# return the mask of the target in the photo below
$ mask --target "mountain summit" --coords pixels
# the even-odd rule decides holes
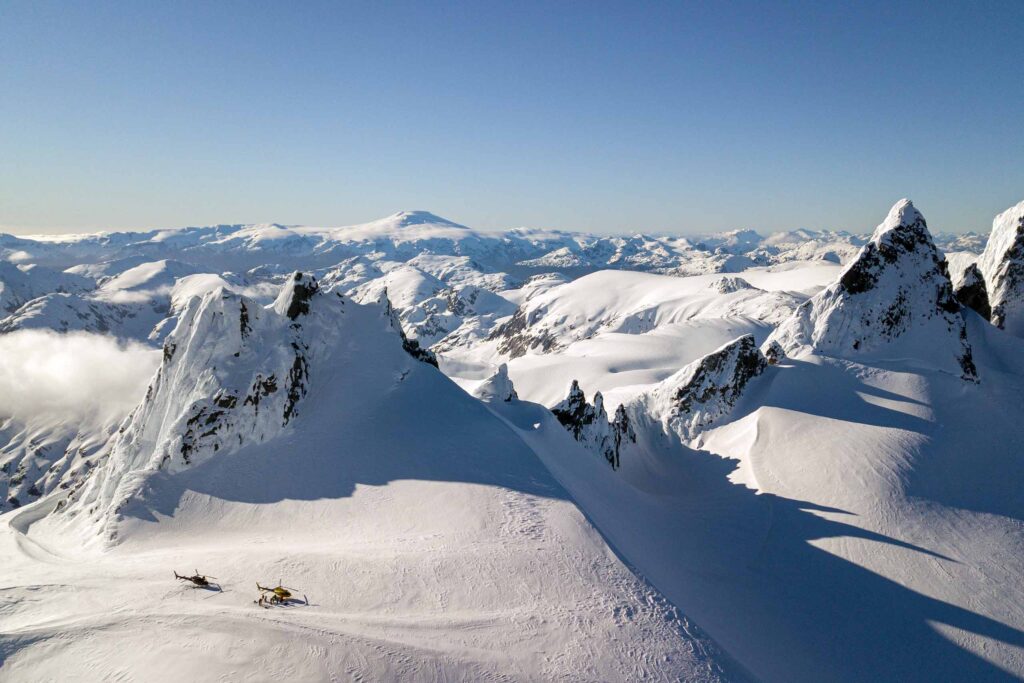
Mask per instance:
[[[400,211],[374,222],[388,222],[392,223],[397,227],[406,227],[420,225],[438,225],[468,229],[468,227],[454,222],[427,211],[421,210],[410,210],[406,211]]]
[[[870,357],[880,360],[911,358],[960,375],[965,379],[976,380],[977,375],[959,304],[955,297],[945,261],[933,242],[924,218],[907,198],[895,204],[858,255],[844,270],[836,282],[803,304],[769,337],[789,355],[807,346],[826,355],[851,358]]]

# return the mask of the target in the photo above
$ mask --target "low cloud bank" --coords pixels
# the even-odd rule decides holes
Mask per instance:
[[[136,342],[122,343],[109,336],[78,332],[62,334],[46,330],[23,330],[0,336],[0,417],[14,417],[17,421],[31,424],[43,419],[54,419],[69,422],[100,424],[123,417],[143,399],[148,384],[160,363],[160,351]]]

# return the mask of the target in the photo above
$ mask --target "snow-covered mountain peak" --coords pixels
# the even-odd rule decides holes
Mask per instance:
[[[454,222],[425,210],[409,210],[396,212],[382,220],[393,223],[397,227],[405,227],[417,225],[441,225],[469,229],[465,226]]]
[[[879,360],[906,358],[974,380],[976,372],[959,304],[954,295],[946,263],[931,238],[925,220],[908,199],[895,204],[854,260],[847,265],[838,280],[797,309],[771,336],[788,355],[807,347],[827,355],[842,357],[874,357]]]
[[[309,391],[313,369],[329,364],[352,303],[339,295],[321,293],[315,279],[304,273],[292,274],[273,303],[265,308],[246,297],[220,287],[189,300],[163,345],[163,362],[151,382],[144,400],[133,412],[112,445],[108,464],[88,481],[80,500],[95,507],[97,521],[104,530],[114,520],[110,515],[141,491],[149,477],[158,472],[172,473],[195,467],[217,454],[229,454],[249,444],[264,442],[282,433],[303,410],[301,403]],[[376,324],[381,331],[391,326]]]
[[[695,239],[695,245],[698,249],[721,250],[730,253],[737,254],[749,251],[757,247],[764,241],[764,237],[752,229],[737,229],[729,231],[701,236]]]
[[[640,451],[657,450],[667,435],[685,444],[692,442],[705,430],[714,426],[730,414],[753,380],[766,370],[769,363],[758,347],[753,335],[743,335],[691,363],[626,403],[618,406],[613,419],[609,422],[602,394],[596,392],[593,404],[588,403],[578,381],[573,380],[566,398],[552,408],[553,414],[574,439],[589,449],[602,455],[615,469],[619,467],[623,451],[629,452],[635,443]]]
[[[910,199],[903,198],[892,206],[884,221],[876,227],[871,237],[872,242],[891,244],[894,240],[898,242],[906,242],[909,237],[918,240],[923,238],[932,241],[923,216],[914,206]]]
[[[1024,200],[995,217],[988,242],[978,264],[987,284],[993,323],[1017,336],[1024,336]]]

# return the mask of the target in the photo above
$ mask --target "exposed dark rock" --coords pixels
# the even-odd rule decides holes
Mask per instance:
[[[734,405],[751,379],[761,374],[767,367],[768,361],[758,348],[752,335],[745,335],[714,353],[704,357],[694,369],[690,379],[676,390],[672,399],[676,410],[681,413],[690,413],[699,404],[706,404],[716,401],[729,408]]]
[[[277,391],[277,381],[275,375],[271,375],[264,379],[261,374],[257,374],[251,389],[243,402],[244,405],[252,405],[258,408],[261,398],[269,395]]]
[[[765,358],[769,365],[774,365],[781,361],[785,356],[785,352],[780,344],[773,340],[767,343],[763,351]]]
[[[1024,201],[1000,214],[995,218],[987,244],[978,264],[985,281],[988,299],[991,309],[990,321],[998,327],[1018,336],[1024,336]]]
[[[319,291],[319,286],[316,280],[310,275],[297,272],[293,276],[293,282],[290,295],[290,300],[286,312],[287,317],[292,320],[296,320],[299,316],[308,314],[310,309],[310,302],[315,294]]]
[[[558,420],[573,436],[577,441],[581,440],[584,429],[596,421],[597,416],[593,406],[587,403],[585,396],[577,380],[573,379],[567,397],[552,409],[552,412]]]
[[[298,402],[306,393],[306,386],[309,376],[308,363],[301,347],[293,342],[292,346],[295,353],[294,363],[290,369],[287,393],[287,400],[284,407],[283,416],[284,423],[286,426],[294,414]]]
[[[422,362],[429,364],[436,368],[439,367],[436,356],[431,350],[421,347],[417,340],[410,340],[403,334],[402,344],[404,350],[414,358]]]
[[[902,200],[893,206],[883,223],[877,227],[871,239],[844,271],[836,283],[820,292],[798,308],[770,337],[788,354],[802,347],[812,347],[817,352],[841,357],[883,353],[886,346],[898,340],[908,345],[903,352],[920,353],[934,360],[939,368],[952,372],[959,371],[964,380],[978,381],[965,331],[960,302],[954,295],[946,261],[933,242],[925,220],[909,200]]]
[[[251,329],[248,309],[244,299],[240,301],[240,312],[239,316],[240,330],[241,339],[245,339],[251,331]]]
[[[972,309],[987,320],[991,320],[992,314],[986,284],[977,264],[971,264],[965,269],[959,285],[956,289],[954,294],[959,303],[968,308]]]
[[[540,349],[543,353],[554,349],[557,342],[553,334],[548,330],[539,330],[528,334],[527,329],[536,322],[543,313],[541,309],[534,310],[528,315],[523,307],[519,307],[513,315],[511,319],[496,328],[489,336],[488,340],[499,340],[498,349],[499,353],[507,354],[511,360],[525,355],[528,350]]]
[[[597,391],[592,405],[587,402],[584,394],[577,381],[573,380],[567,398],[551,409],[552,413],[574,438],[587,448],[603,456],[614,469],[618,469],[620,462],[620,449],[624,443],[637,441],[626,412],[621,405],[617,408],[614,420],[609,422],[601,393]]]
[[[237,401],[237,396],[227,391],[220,391],[215,396],[213,400],[216,405],[221,408],[230,409],[235,408]]]
[[[388,297],[386,288],[377,300],[377,303],[384,306],[384,314],[390,322],[391,326],[399,335],[402,341],[403,349],[415,359],[428,364],[436,368],[439,367],[436,355],[428,349],[422,347],[417,340],[409,339],[402,328],[401,323]]]
[[[606,457],[611,462],[613,469],[617,469],[620,464],[620,455],[621,449],[624,443],[636,443],[636,435],[623,405],[619,405],[616,411],[612,424],[612,431],[614,443],[614,450],[611,458],[607,452]]]

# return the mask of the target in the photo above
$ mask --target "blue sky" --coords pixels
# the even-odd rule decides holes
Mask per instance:
[[[367,221],[403,209],[425,209],[483,229],[524,225],[598,231],[694,232],[749,227],[765,232],[800,227],[870,230],[898,198],[910,196],[936,231],[986,230],[995,214],[1024,198],[1024,2],[990,3],[617,3],[587,2],[445,3],[55,3],[0,0],[0,225],[6,231],[29,232],[269,221],[329,225]]]

